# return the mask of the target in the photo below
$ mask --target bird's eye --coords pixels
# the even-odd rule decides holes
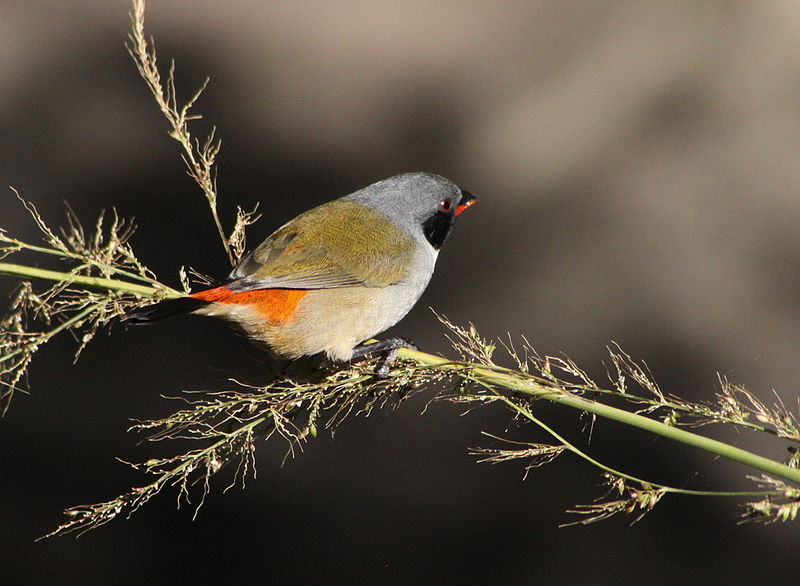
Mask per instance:
[[[452,206],[452,203],[450,199],[445,199],[440,202],[439,206],[439,210],[445,212],[449,212]]]

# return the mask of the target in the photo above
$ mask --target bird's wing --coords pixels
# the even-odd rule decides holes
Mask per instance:
[[[337,200],[305,212],[276,231],[242,261],[230,275],[229,289],[236,291],[272,288],[305,289],[318,289],[361,286],[372,287],[383,287],[403,281],[413,263],[414,239],[388,219],[356,202]]]

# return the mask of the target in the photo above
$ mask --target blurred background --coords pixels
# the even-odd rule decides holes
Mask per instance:
[[[538,1],[335,2],[182,0],[150,3],[147,20],[163,65],[176,58],[179,93],[187,98],[208,74],[212,83],[199,102],[198,134],[214,123],[223,142],[218,181],[224,220],[230,225],[237,204],[261,203],[262,218],[248,233],[255,244],[291,216],[400,171],[423,170],[441,173],[480,197],[480,204],[462,217],[442,254],[433,282],[415,310],[390,332],[412,338],[427,351],[452,353],[428,305],[459,323],[472,321],[486,337],[526,336],[541,353],[567,353],[596,378],[604,379],[611,341],[648,364],[664,390],[695,400],[712,400],[719,372],[770,402],[773,388],[796,410],[800,338],[800,6],[795,2],[592,2]],[[260,446],[257,478],[222,495],[227,478],[219,479],[195,521],[190,506],[175,510],[175,491],[167,490],[129,520],[120,519],[83,537],[32,542],[58,524],[66,506],[105,501],[145,480],[114,458],[139,461],[185,447],[147,444],[125,430],[131,420],[162,417],[178,406],[164,398],[186,389],[223,389],[230,377],[257,383],[264,375],[263,357],[221,322],[178,317],[154,326],[100,335],[73,366],[73,340],[58,339],[40,351],[29,373],[30,396],[17,395],[0,433],[0,571],[10,584],[120,584],[172,582],[554,584],[790,583],[797,574],[797,525],[737,525],[737,501],[668,497],[638,525],[623,517],[585,527],[557,528],[574,518],[564,511],[601,495],[598,472],[567,454],[524,478],[521,464],[477,465],[466,447],[494,445],[481,431],[535,441],[549,440],[532,428],[513,425],[501,409],[470,412],[439,403],[420,415],[430,395],[419,396],[395,410],[349,420],[334,435],[323,433],[282,466],[283,444]],[[61,224],[66,200],[88,225],[104,207],[136,218],[139,228],[133,242],[141,260],[174,286],[181,264],[218,277],[229,270],[200,193],[186,174],[161,116],[125,50],[129,7],[124,0],[3,1],[0,12],[0,181],[35,203],[52,226]],[[661,482],[701,489],[749,489],[745,468],[600,421],[594,428],[590,452],[616,467]],[[0,225],[29,242],[38,236],[10,190],[0,194]],[[781,460],[787,443],[708,427],[706,433]],[[542,404],[538,413],[573,439],[585,438],[585,422],[576,414]],[[6,298],[15,280],[0,276],[0,292]]]

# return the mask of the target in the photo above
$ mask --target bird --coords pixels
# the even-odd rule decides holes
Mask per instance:
[[[178,298],[166,300],[131,311],[124,318],[129,325],[149,323],[179,313],[221,318],[277,357],[291,360],[323,353],[333,363],[352,361],[378,353],[393,357],[398,348],[414,344],[402,338],[365,343],[397,323],[412,309],[430,282],[440,249],[449,235],[456,217],[478,201],[474,196],[440,175],[422,171],[396,175],[308,210],[281,226],[239,262],[222,284]]]

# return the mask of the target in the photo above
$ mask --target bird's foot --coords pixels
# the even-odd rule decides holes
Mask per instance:
[[[387,378],[389,373],[390,368],[396,357],[398,350],[402,348],[406,348],[417,350],[419,349],[410,339],[399,337],[396,337],[357,346],[355,346],[351,362],[359,361],[377,354],[381,354],[380,360],[376,366],[374,373],[378,378]]]

